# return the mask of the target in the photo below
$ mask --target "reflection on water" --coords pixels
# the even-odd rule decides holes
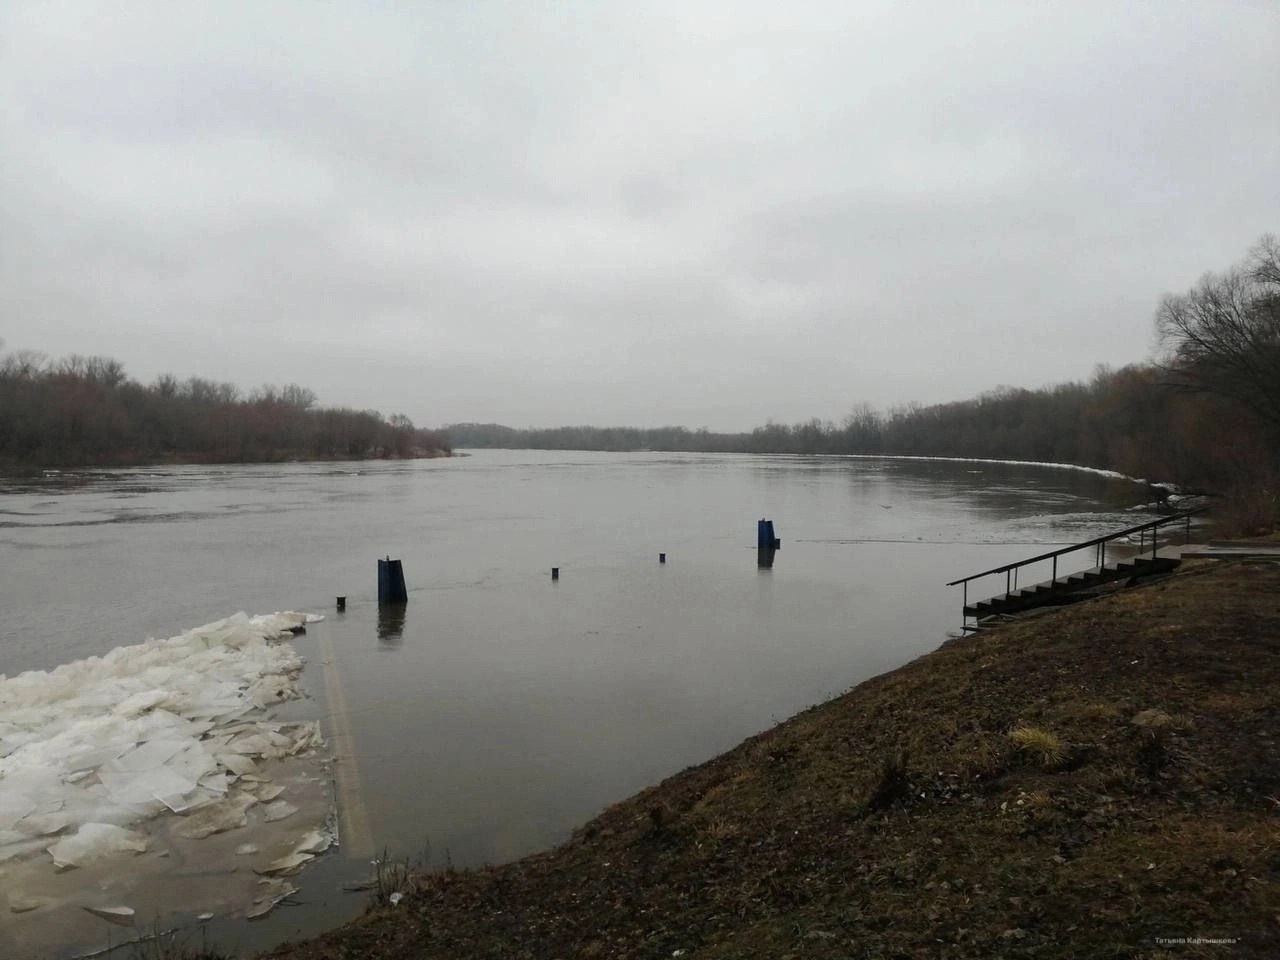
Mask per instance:
[[[378,605],[377,632],[380,647],[386,649],[394,649],[402,645],[407,613],[407,603],[387,603]]]

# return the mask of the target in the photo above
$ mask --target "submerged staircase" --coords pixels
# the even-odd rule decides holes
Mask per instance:
[[[1038,607],[1074,601],[1080,592],[1112,581],[1129,580],[1170,571],[1180,564],[1179,558],[1158,556],[1158,530],[1176,524],[1184,528],[1187,543],[1190,538],[1190,517],[1200,511],[1180,511],[1151,521],[1019,561],[997,567],[950,582],[947,586],[963,586],[964,630],[980,629],[984,621],[997,616],[1014,614]],[[1005,591],[970,604],[968,597],[970,581],[1003,573],[1005,577]],[[1092,567],[1062,575],[1058,573],[1059,557],[1086,549],[1093,549],[1095,562]],[[1018,573],[1022,568],[1039,563],[1049,563],[1050,579],[1022,588],[1017,587]],[[1109,563],[1106,556],[1108,545],[1124,538],[1126,549],[1134,549],[1133,539],[1136,534],[1138,539],[1133,555]],[[975,618],[976,624],[969,624],[969,618]]]

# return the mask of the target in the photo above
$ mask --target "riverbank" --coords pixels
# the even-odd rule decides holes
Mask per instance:
[[[605,811],[556,850],[493,869],[430,874],[400,886],[405,897],[319,939],[276,949],[274,958],[570,957],[1125,956],[1129,957],[1274,956],[1280,945],[1280,754],[1276,689],[1280,688],[1280,566],[1273,563],[1191,561],[1167,579],[948,643]]]

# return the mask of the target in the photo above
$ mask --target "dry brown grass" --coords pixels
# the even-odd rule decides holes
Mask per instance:
[[[1008,735],[1011,742],[1022,751],[1032,757],[1044,768],[1053,768],[1059,766],[1066,758],[1066,747],[1057,735],[1043,728],[1026,725],[1013,728]]]

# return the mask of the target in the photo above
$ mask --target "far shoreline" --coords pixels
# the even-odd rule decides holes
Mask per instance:
[[[0,462],[0,477],[22,478],[53,474],[72,473],[83,471],[180,466],[237,466],[276,465],[294,463],[328,463],[385,462],[453,458],[458,455],[452,450],[435,449],[406,455],[366,456],[286,456],[268,459],[230,459],[183,455],[153,459],[131,460],[108,460],[89,463],[65,464],[32,464],[13,462]]]

